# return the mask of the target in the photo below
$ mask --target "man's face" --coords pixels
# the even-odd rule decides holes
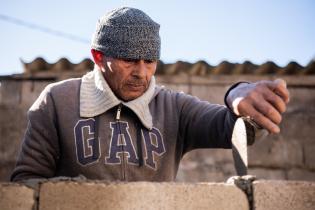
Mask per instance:
[[[146,91],[149,86],[152,75],[154,75],[156,70],[157,64],[157,60],[135,60],[119,59],[111,58],[104,56],[103,59],[103,66],[102,70],[105,79],[116,96],[121,99],[125,101],[129,101],[139,97]]]

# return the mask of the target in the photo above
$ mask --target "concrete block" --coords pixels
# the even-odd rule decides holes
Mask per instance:
[[[198,163],[202,163],[208,165],[213,165],[219,163],[225,163],[230,162],[228,163],[233,163],[233,159],[232,152],[230,149],[199,149],[191,151],[184,155],[182,161],[191,160],[197,161]]]
[[[165,88],[176,91],[181,92],[183,92],[187,94],[189,93],[189,87],[188,85],[180,84],[175,84],[174,84],[163,83],[159,85],[165,86]]]
[[[286,174],[285,170],[272,169],[262,168],[249,168],[248,170],[248,174],[256,176],[257,179],[261,179],[276,180],[285,180],[286,178]]]
[[[291,180],[297,180],[314,181],[315,183],[315,171],[311,171],[304,169],[293,168],[288,171],[288,179]]]
[[[235,169],[234,167],[232,154],[231,150],[219,149],[197,149],[199,150],[194,150],[186,154],[181,161],[176,179],[177,181],[196,182],[222,182],[226,181],[230,177],[236,175]]]
[[[250,167],[260,167],[273,168],[286,169],[292,167],[299,166],[303,166],[303,148],[301,142],[296,141],[292,140],[283,139],[282,136],[271,135],[260,141],[256,141],[255,144],[249,147],[249,154],[248,158]]]
[[[227,180],[231,175],[235,175],[236,174],[232,172],[228,172],[227,173],[229,166],[231,171],[234,171],[234,166],[230,164],[229,165],[225,165],[222,167],[215,165],[200,165],[195,162],[190,161],[184,163],[180,165],[179,170],[177,174],[176,181],[181,182],[223,182]]]
[[[315,182],[306,182],[284,181],[254,181],[253,186],[254,210],[289,210],[315,210]]]
[[[315,152],[314,154],[315,148],[315,140],[314,138],[313,142],[308,142],[306,143],[305,141],[304,146],[304,150],[305,166],[308,169],[313,169],[314,171],[315,167]]]
[[[185,74],[180,74],[175,76],[167,75],[158,75],[156,76],[156,80],[158,85],[163,84],[188,84],[190,80],[189,76]]]
[[[8,182],[10,181],[10,177],[12,172],[13,171],[16,164],[15,160],[13,161],[0,161],[0,182]]]
[[[214,104],[224,104],[224,96],[228,87],[227,85],[224,89],[222,86],[212,85],[192,85],[191,88],[191,94],[198,97],[199,99],[207,101]]]
[[[230,149],[213,149],[207,150],[209,149],[205,149],[203,150],[208,152],[203,156],[210,158],[209,157],[213,158],[214,162],[219,163],[233,163],[234,159],[233,161],[232,150]]]
[[[35,194],[34,190],[22,185],[5,183],[0,183],[0,209],[7,210],[32,210],[35,205]]]
[[[176,182],[187,182],[191,183],[204,182],[223,182],[227,180],[229,176],[229,175],[224,174],[224,172],[223,171],[215,170],[206,170],[197,168],[196,170],[179,170],[176,177]]]
[[[290,96],[290,102],[289,102],[287,111],[290,112],[308,112],[312,110],[314,111],[315,105],[315,88],[302,88],[304,87],[290,88],[289,86]]]
[[[101,209],[126,209],[130,210],[135,209],[139,210],[143,209],[147,210],[154,209],[173,209],[206,209],[213,210],[236,209],[249,209],[247,198],[245,194],[240,189],[233,185],[208,183],[194,184],[170,183],[137,182],[125,183],[93,183],[63,182],[53,183],[43,183],[40,188],[40,195],[39,206],[41,210],[61,209],[74,210],[92,209],[96,210]]]
[[[0,93],[1,96],[0,105],[15,105],[20,103],[21,99],[21,82],[17,81],[3,80],[2,82],[1,80]]]
[[[26,123],[26,111],[22,110],[19,106],[7,105],[0,105],[0,164],[0,181],[8,181],[8,176],[11,172],[13,167],[14,167],[17,154],[20,149],[20,145],[25,131]]]
[[[23,81],[22,83],[22,87],[21,92],[22,90],[21,98],[21,102],[23,106],[27,109],[29,109],[32,104],[33,104],[40,94],[45,87],[50,83],[52,83],[49,81]]]
[[[292,112],[288,112],[283,115],[283,120],[280,125],[281,131],[280,135],[287,141],[295,140],[301,142],[303,142],[311,140],[315,143],[315,134],[314,130],[315,124],[315,104],[314,106],[308,109],[314,109],[312,110],[313,111],[302,108],[303,104],[303,102],[301,102],[301,109],[300,111]]]
[[[197,85],[218,85],[222,86],[227,85],[231,85],[235,83],[235,80],[232,79],[233,76],[231,75],[229,75],[229,77],[225,75],[209,75],[205,76],[191,76],[191,78],[190,79],[192,84]]]

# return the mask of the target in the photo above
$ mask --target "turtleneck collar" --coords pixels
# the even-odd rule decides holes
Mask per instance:
[[[104,78],[100,69],[95,65],[94,70],[90,72],[83,76],[80,89],[80,117],[94,117],[101,114],[118,105],[121,104],[131,109],[137,116],[140,120],[144,127],[151,130],[153,126],[152,120],[152,116],[149,109],[149,104],[151,100],[155,94],[155,78],[156,77],[152,76],[149,86],[145,93],[139,97],[131,101],[125,102],[117,98],[113,92]]]

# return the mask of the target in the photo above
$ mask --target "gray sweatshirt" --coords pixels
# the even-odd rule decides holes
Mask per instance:
[[[82,175],[90,179],[133,181],[173,181],[176,176],[180,160],[186,152],[199,148],[231,148],[231,136],[236,117],[227,107],[202,101],[195,97],[156,86],[154,77],[152,77],[148,90],[141,96],[133,101],[125,102],[119,100],[113,93],[104,79],[99,69],[95,69],[79,79],[71,79],[48,85],[30,109],[28,113],[28,123],[22,146],[16,166],[11,177],[12,182],[32,178],[48,178],[58,176],[66,176],[73,177]]]

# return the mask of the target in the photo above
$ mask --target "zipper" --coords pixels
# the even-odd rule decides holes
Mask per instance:
[[[116,121],[119,122],[121,113],[122,104],[119,104],[118,107],[116,115]]]
[[[122,155],[122,163],[121,167],[122,179],[124,181],[126,180],[126,176],[125,171],[126,171],[125,169],[126,167],[124,151],[124,145],[121,145]],[[117,109],[116,116],[116,121],[118,125],[119,133],[119,137],[117,138],[121,138],[121,133],[122,135],[121,131],[120,120],[121,114],[122,104],[119,104]]]

